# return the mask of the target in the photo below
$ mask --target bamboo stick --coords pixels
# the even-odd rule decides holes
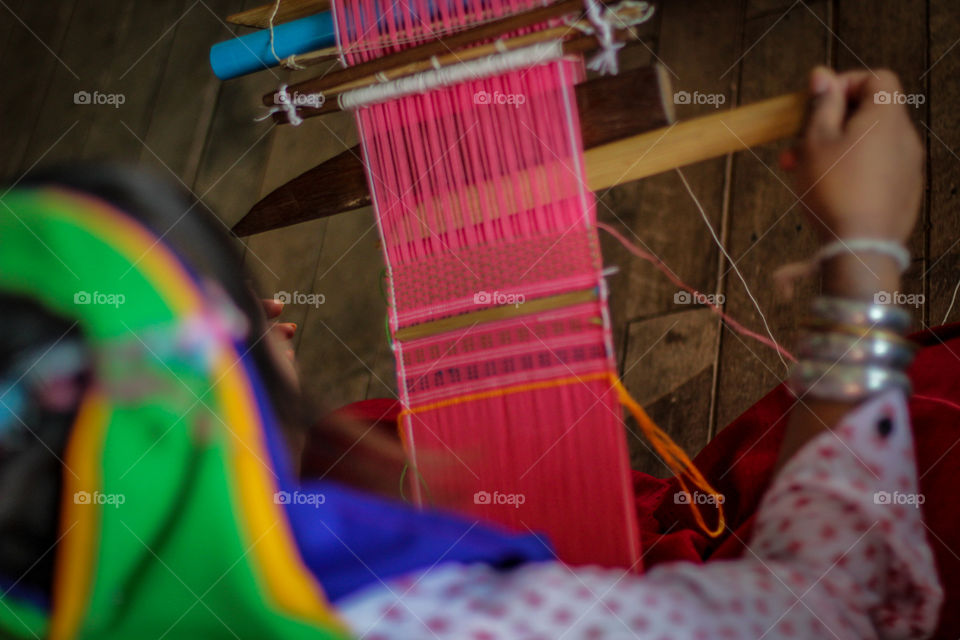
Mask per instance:
[[[595,191],[608,188],[669,170],[773,141],[798,135],[806,113],[808,96],[804,91],[780,96],[748,105],[696,118],[596,147],[585,152],[588,188]]]
[[[311,15],[330,10],[330,0],[281,0],[280,5],[274,20],[274,26]],[[275,5],[271,3],[227,16],[226,21],[233,24],[264,29],[269,27],[269,20]]]

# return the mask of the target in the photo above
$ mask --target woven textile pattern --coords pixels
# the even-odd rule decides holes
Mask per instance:
[[[623,423],[616,393],[610,387],[615,368],[595,221],[595,198],[587,187],[573,86],[583,75],[581,61],[562,59],[358,109],[356,116],[388,272],[391,331],[500,306],[514,306],[521,315],[448,330],[423,338],[394,341],[401,398],[405,407],[401,430],[415,467],[414,496],[422,503],[448,507],[519,529],[546,532],[561,558],[570,562],[639,567],[639,554]],[[350,65],[397,51],[442,34],[537,6],[528,0],[417,0],[393,4],[382,0],[334,0],[334,11],[343,63]],[[592,290],[594,298],[552,310],[523,314],[523,304],[542,298]]]

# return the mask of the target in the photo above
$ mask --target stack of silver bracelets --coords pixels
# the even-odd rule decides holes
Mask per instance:
[[[811,318],[804,324],[805,331],[797,348],[798,362],[792,367],[788,385],[795,395],[842,401],[858,401],[891,388],[899,388],[909,395],[911,383],[904,372],[914,357],[914,346],[903,337],[911,319],[907,311],[895,305],[870,303],[835,297],[819,297],[813,302]]]

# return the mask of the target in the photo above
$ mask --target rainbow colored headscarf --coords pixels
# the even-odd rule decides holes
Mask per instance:
[[[50,611],[8,594],[0,600],[0,632],[23,637],[122,639],[154,637],[167,630],[170,637],[342,638],[348,635],[301,556],[277,494],[278,484],[263,426],[271,418],[251,368],[229,334],[212,332],[200,359],[159,353],[151,336],[171,335],[210,312],[200,284],[165,244],[131,218],[96,199],[60,189],[13,190],[0,201],[0,290],[34,298],[53,312],[76,321],[94,355],[108,353],[118,343],[140,342],[144,347],[123,358],[95,357],[95,381],[82,403],[66,450],[60,536]],[[143,388],[123,384],[135,379],[152,381]]]

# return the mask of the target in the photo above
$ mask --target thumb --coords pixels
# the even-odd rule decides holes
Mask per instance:
[[[806,134],[808,141],[816,143],[829,141],[841,136],[846,109],[846,97],[835,73],[826,67],[818,66],[812,72],[810,78],[810,89],[812,96],[810,112],[808,119]]]

